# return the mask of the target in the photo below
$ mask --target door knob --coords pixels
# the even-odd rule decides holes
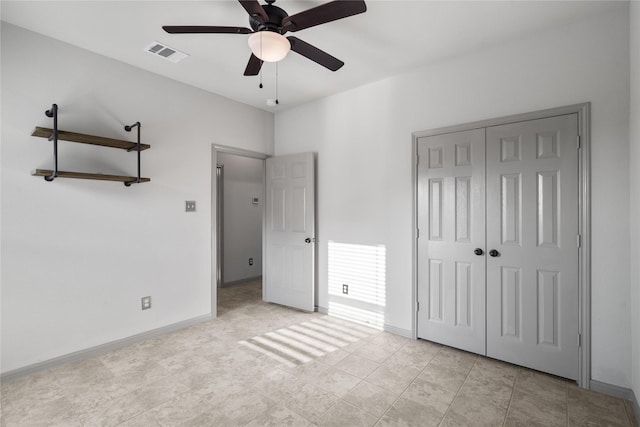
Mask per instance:
[[[306,243],[311,243],[311,238],[308,238],[308,236],[305,240]]]
[[[480,256],[484,254],[484,251],[480,248],[476,248],[474,251],[475,255],[476,255]]]
[[[497,250],[493,249],[489,251],[489,255],[492,257],[498,257],[500,254]]]

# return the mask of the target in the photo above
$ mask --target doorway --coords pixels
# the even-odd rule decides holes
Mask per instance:
[[[416,313],[415,326],[416,336],[575,380],[588,387],[589,371],[588,182],[588,103],[414,134],[415,163],[416,243],[414,249]]]
[[[264,171],[266,155],[214,145],[213,160],[215,167],[212,199],[214,203],[213,209],[214,235],[214,286],[212,286],[212,314],[221,315],[234,309],[262,301],[263,289],[262,285],[263,267],[263,236],[265,197]]]

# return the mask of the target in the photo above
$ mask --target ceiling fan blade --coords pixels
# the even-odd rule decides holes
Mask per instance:
[[[263,62],[263,61],[258,58],[254,55],[252,54],[250,58],[244,73],[245,76],[253,76],[258,75],[261,69]]]
[[[293,32],[358,14],[365,12],[367,9],[364,0],[335,0],[293,15],[283,18],[282,23],[282,27],[284,31],[289,31]]]
[[[262,23],[266,22],[270,19],[268,15],[260,4],[257,0],[239,0],[239,1],[248,14],[255,19]]]
[[[167,33],[174,34],[204,33],[215,33],[238,34],[249,34],[254,32],[247,28],[240,27],[218,26],[164,26],[162,27]]]
[[[344,62],[313,46],[293,36],[286,37],[290,42],[292,50],[301,55],[327,68],[332,71],[336,71],[344,65]]]

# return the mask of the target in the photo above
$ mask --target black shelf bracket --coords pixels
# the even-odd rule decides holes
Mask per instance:
[[[49,141],[53,141],[53,148],[54,164],[52,174],[43,178],[49,182],[53,181],[58,175],[58,119],[57,115],[58,111],[58,106],[54,103],[50,109],[45,111],[45,116],[53,118],[53,131],[51,135],[48,139]]]
[[[141,154],[140,156],[141,137],[140,135],[141,125],[139,121],[131,125],[127,125],[123,128],[129,133],[135,126],[137,129],[137,143],[135,148],[128,149],[127,151],[131,151],[136,150],[137,152],[137,181],[128,181],[123,184],[128,187],[135,183],[140,183],[141,177]]]

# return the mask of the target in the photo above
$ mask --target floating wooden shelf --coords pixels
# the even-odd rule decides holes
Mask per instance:
[[[58,130],[58,140],[62,140],[86,144],[123,149],[132,151],[137,149],[137,143],[133,142],[78,133]],[[50,138],[53,133],[53,128],[37,127],[32,132],[31,136],[46,138]],[[140,151],[145,150],[150,148],[150,144],[140,144]]]
[[[101,174],[77,172],[63,171],[58,170],[56,178],[70,178],[94,180],[107,181],[111,181],[127,183],[136,183],[138,177]],[[37,169],[31,172],[31,176],[40,176],[45,177],[53,175],[53,170]],[[150,182],[150,178],[145,178],[141,177],[139,182]]]
[[[128,133],[135,128],[137,129],[137,141],[135,142],[65,131],[61,131],[58,127],[58,108],[57,104],[53,104],[50,110],[45,111],[45,115],[53,119],[53,128],[37,127],[32,132],[31,136],[46,138],[53,142],[53,170],[39,169],[32,171],[31,176],[42,176],[46,181],[50,182],[59,177],[81,179],[122,182],[128,187],[133,184],[137,184],[145,182],[150,182],[150,178],[142,178],[140,175],[141,166],[140,151],[150,148],[150,145],[140,143],[140,132],[141,126],[140,121],[123,127]],[[78,143],[135,151],[137,154],[137,176],[126,176],[64,171],[58,170],[58,140],[63,140]]]

